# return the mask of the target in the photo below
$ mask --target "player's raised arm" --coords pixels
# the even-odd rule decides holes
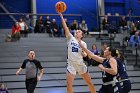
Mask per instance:
[[[70,34],[69,28],[67,26],[64,18],[63,17],[62,13],[58,13],[60,16],[62,23],[62,25],[64,29],[66,38],[68,38]]]

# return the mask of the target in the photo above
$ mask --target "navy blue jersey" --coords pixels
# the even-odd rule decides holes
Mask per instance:
[[[128,79],[128,75],[126,71],[126,67],[125,63],[118,58],[116,58],[118,67],[118,72],[119,80],[122,79]]]
[[[102,77],[104,83],[112,81],[114,81],[114,77],[115,79],[117,75],[113,75],[108,73],[104,71],[103,70]],[[109,65],[109,60],[104,60],[103,65],[103,66],[107,68],[111,68],[110,63]]]

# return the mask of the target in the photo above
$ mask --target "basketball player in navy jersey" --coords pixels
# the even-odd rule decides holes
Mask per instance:
[[[66,76],[67,84],[67,93],[73,93],[73,89],[72,87],[73,83],[76,73],[78,73],[85,81],[88,86],[90,91],[92,92],[90,93],[96,93],[96,91],[93,84],[92,83],[91,78],[86,65],[85,64],[83,60],[83,56],[87,56],[87,55],[80,47],[78,42],[81,41],[81,42],[84,47],[88,47],[87,46],[85,42],[81,40],[83,38],[83,34],[81,30],[76,30],[74,36],[71,34],[67,26],[62,14],[61,13],[57,13],[60,15],[62,21],[62,25],[64,29],[66,38],[67,38],[68,52],[67,67],[67,72]]]
[[[87,56],[91,56],[89,57],[97,61],[98,62],[103,63],[99,65],[99,67],[102,71],[102,79],[103,83],[101,88],[100,89],[98,93],[122,93],[120,84],[119,83],[117,79],[117,72],[118,74],[117,66],[117,62],[115,58],[113,58],[117,55],[116,53],[116,49],[115,49],[111,47],[107,47],[104,52],[104,58],[102,57],[100,57],[96,55],[91,52],[80,43],[82,42],[79,42],[80,47],[89,55]]]
[[[120,54],[120,53],[117,49],[116,54],[117,52],[118,56],[116,59],[118,64],[118,79],[120,83],[122,89],[122,93],[129,93],[131,89],[131,83],[129,79],[128,80],[128,75],[126,71],[126,66],[124,62],[124,58],[122,54]]]

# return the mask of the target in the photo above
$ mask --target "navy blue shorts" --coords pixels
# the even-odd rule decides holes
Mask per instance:
[[[131,89],[131,84],[130,80],[126,80],[122,82],[120,82],[122,89],[122,93],[129,93]]]
[[[112,86],[112,84],[108,85],[102,85],[102,86],[99,91],[98,93],[123,93],[122,90],[122,89],[119,82],[117,82],[115,86]]]

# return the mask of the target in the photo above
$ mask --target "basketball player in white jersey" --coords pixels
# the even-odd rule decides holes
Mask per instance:
[[[92,92],[90,93],[96,93],[96,91],[94,85],[92,83],[90,75],[88,71],[87,67],[83,61],[83,56],[87,56],[87,54],[83,51],[81,47],[80,47],[78,42],[81,41],[83,45],[83,46],[87,47],[86,43],[80,39],[84,38],[83,37],[83,32],[80,30],[76,30],[74,36],[71,34],[67,26],[62,14],[61,13],[57,13],[60,15],[62,22],[63,27],[65,32],[65,35],[67,39],[68,48],[68,52],[67,67],[67,72],[66,76],[67,84],[67,93],[73,93],[73,89],[72,87],[73,83],[76,73],[78,73],[85,81],[88,86],[90,91]]]

